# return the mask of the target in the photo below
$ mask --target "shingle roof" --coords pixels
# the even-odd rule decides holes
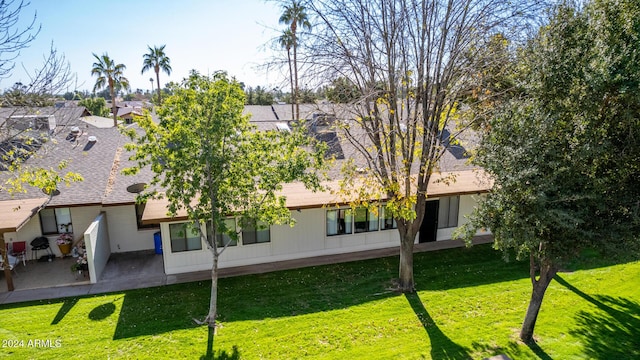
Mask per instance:
[[[26,162],[27,166],[56,169],[60,161],[67,161],[69,166],[61,172],[71,171],[80,174],[85,180],[72,184],[68,187],[60,185],[60,194],[52,198],[49,206],[67,206],[89,204],[100,204],[111,169],[116,149],[124,144],[124,138],[116,128],[101,128],[94,126],[87,122],[81,117],[90,115],[84,107],[78,107],[58,108],[49,107],[36,109],[26,108],[0,109],[0,122],[4,122],[9,116],[21,115],[54,115],[56,122],[56,126],[49,136],[49,139],[39,151]],[[29,189],[27,193],[15,194],[13,199],[39,198],[44,194],[38,189]],[[0,193],[0,200],[12,199],[10,195],[6,193]],[[0,172],[0,179],[6,180],[12,174]],[[72,135],[71,131],[75,126],[80,132],[76,135]],[[94,137],[97,141],[89,141],[90,137]]]
[[[122,169],[136,165],[128,160],[130,155],[123,148],[128,141],[116,128],[110,127],[103,128],[92,125],[93,122],[79,117],[87,112],[83,107],[58,109],[48,108],[39,109],[39,114],[55,113],[58,125],[52,136],[53,141],[46,143],[37,156],[27,161],[32,166],[55,167],[60,161],[68,160],[68,167],[65,171],[77,172],[84,177],[84,181],[72,184],[68,187],[61,185],[59,195],[53,197],[49,206],[101,205],[131,204],[135,202],[136,193],[127,192],[127,187],[136,184],[149,182],[153,175],[149,168],[143,169],[137,176],[126,176],[122,174]],[[287,123],[287,118],[291,117],[291,105],[274,105],[272,106],[246,106],[245,113],[252,114],[251,122],[261,130],[277,129],[278,124]],[[440,171],[447,172],[467,171],[471,169],[464,159],[459,159],[446,152],[440,162]],[[302,115],[310,120],[316,112],[334,113],[341,110],[329,106],[321,105],[300,105]],[[359,158],[355,148],[343,139],[337,139],[346,158]],[[17,194],[13,199],[41,198],[44,194],[38,189],[31,189],[25,194]],[[69,137],[70,128],[77,126],[82,130],[76,140]],[[0,109],[0,125],[9,113],[16,113],[15,108],[10,112],[6,109]],[[325,201],[313,194],[307,194],[307,200],[319,204]],[[335,179],[339,176],[339,161],[330,172],[330,176]],[[12,200],[9,194],[0,192],[0,200]],[[0,172],[0,182],[11,174]],[[95,136],[97,141],[89,142],[89,136]],[[291,191],[295,192],[295,184]]]

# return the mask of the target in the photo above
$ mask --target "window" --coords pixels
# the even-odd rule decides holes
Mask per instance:
[[[455,196],[451,197],[445,197],[439,199],[438,221],[438,229],[457,227],[458,225],[459,200],[459,196]]]
[[[260,243],[265,243],[270,242],[270,229],[269,225],[263,222],[253,220],[245,221],[242,227],[242,244],[244,245]]]
[[[40,210],[39,214],[42,233],[43,235],[52,234],[56,234],[68,232],[73,232],[71,217],[69,208],[48,208]]]
[[[142,216],[144,212],[144,210],[146,206],[146,201],[145,203],[135,204],[135,211],[136,215],[137,227],[139,229],[157,229],[161,228],[159,224],[142,224]]]
[[[179,223],[175,224],[170,224],[169,226],[171,246],[171,252],[178,252],[198,250],[202,250],[202,244],[199,233],[198,224],[192,223]]]
[[[235,246],[237,245],[237,241],[232,239],[228,234],[224,234],[216,233],[215,238],[216,236],[216,240],[217,246],[222,247],[226,244],[230,244],[227,246]],[[236,230],[236,225],[235,218],[229,218],[224,220],[225,225],[227,228],[227,230],[235,232]]]
[[[397,227],[397,223],[395,219],[386,208],[386,206],[382,206],[381,208],[381,212],[380,217],[382,220],[381,225],[381,229],[383,230],[392,229],[396,229]]]
[[[326,214],[326,232],[328,236],[334,235],[347,234],[352,234],[352,213],[351,209],[338,209],[336,210],[328,210]]]
[[[374,231],[378,231],[378,215],[366,208],[362,207],[358,208],[354,211],[354,228],[356,233]]]

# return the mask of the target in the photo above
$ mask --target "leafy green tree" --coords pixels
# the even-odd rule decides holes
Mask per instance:
[[[599,250],[604,257],[638,249],[640,182],[640,54],[636,51],[640,34],[640,3],[634,0],[592,0],[579,9],[569,5],[560,6],[548,25],[541,29],[536,39],[521,51],[518,81],[523,84],[522,91],[498,109],[496,116],[489,121],[490,130],[484,135],[475,162],[485,168],[494,178],[494,189],[474,212],[466,229],[467,240],[477,227],[489,227],[495,235],[495,248],[519,258],[529,258],[532,294],[520,334],[522,341],[532,342],[535,324],[547,288],[557,271],[574,259],[586,248]]]
[[[292,93],[292,99],[296,106],[296,111],[294,116],[295,120],[300,118],[299,103],[298,69],[297,52],[299,44],[299,37],[297,31],[299,26],[307,30],[311,30],[311,24],[307,15],[305,7],[301,1],[292,0],[290,4],[282,5],[283,12],[279,19],[279,22],[290,26],[290,34],[287,33],[283,36],[290,36],[290,39],[284,39],[293,48],[293,60],[294,90]]]
[[[161,93],[162,92],[160,83],[159,74],[161,70],[169,76],[172,70],[170,64],[170,60],[165,53],[164,49],[166,45],[163,45],[159,47],[155,46],[152,48],[148,45],[148,50],[149,52],[143,55],[143,67],[141,73],[144,74],[147,70],[153,69],[156,75],[157,84],[158,100],[158,104],[162,104],[161,103],[162,98]],[[152,85],[153,88],[153,82]]]
[[[112,104],[112,111],[114,123],[114,127],[117,127],[117,117],[116,96],[116,92],[122,88],[127,89],[129,88],[129,82],[123,73],[126,68],[125,64],[116,64],[106,53],[101,56],[99,56],[94,53],[93,55],[96,60],[92,68],[91,74],[98,77],[94,86],[93,91],[107,87],[108,88]]]
[[[83,106],[93,115],[98,116],[105,117],[109,115],[109,110],[106,105],[106,100],[101,97],[94,97],[92,98],[91,97],[80,100],[77,105]]]
[[[298,99],[301,103],[308,104],[314,103],[318,99],[318,95],[312,89],[304,88],[303,89],[299,89],[298,94]]]
[[[246,99],[246,105],[271,105],[274,101],[274,97],[272,93],[268,91],[264,88],[258,85],[256,88],[249,87],[245,89]]]
[[[352,83],[348,78],[340,77],[333,80],[327,88],[325,92],[326,97],[331,101],[335,103],[349,103],[361,98],[361,94],[357,86]]]
[[[127,133],[136,141],[127,148],[136,152],[132,159],[138,161],[138,167],[127,172],[134,172],[149,165],[155,174],[151,185],[161,185],[169,202],[169,214],[175,214],[183,208],[198,230],[202,242],[212,253],[212,280],[210,309],[205,321],[212,328],[216,325],[218,264],[219,257],[227,247],[230,239],[237,240],[237,233],[224,222],[230,216],[240,217],[241,223],[252,222],[268,224],[294,224],[290,213],[285,204],[285,197],[278,193],[283,183],[302,181],[309,189],[319,189],[320,178],[315,170],[323,167],[324,151],[310,152],[302,148],[312,144],[301,128],[290,132],[267,131],[259,133],[243,113],[245,96],[239,84],[224,73],[217,73],[212,78],[192,72],[182,85],[172,87],[173,95],[167,98],[158,112],[160,123],[155,125],[148,116],[138,121],[145,134],[138,136],[134,130]],[[143,195],[143,199],[155,195],[151,193]]]

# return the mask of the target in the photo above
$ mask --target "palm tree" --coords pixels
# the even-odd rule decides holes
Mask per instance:
[[[143,67],[141,73],[144,74],[147,70],[153,69],[156,75],[158,96],[158,104],[161,104],[161,88],[160,84],[159,75],[160,70],[164,71],[168,75],[170,75],[172,69],[170,65],[170,59],[166,55],[164,51],[166,44],[159,47],[155,46],[152,48],[148,46],[149,53],[143,55]]]
[[[114,122],[114,127],[117,126],[117,119],[116,98],[115,100],[116,90],[122,88],[129,89],[129,82],[127,78],[123,76],[123,72],[126,68],[126,66],[122,64],[116,64],[105,52],[101,57],[93,53],[93,55],[97,61],[94,63],[90,74],[98,76],[93,89],[94,92],[107,86],[110,93],[112,104],[112,110]]]
[[[294,80],[292,67],[291,56],[291,49],[295,41],[295,37],[290,29],[288,29],[282,32],[284,33],[279,37],[279,44],[287,50],[288,62],[290,76],[291,96],[291,100],[292,120],[296,118],[294,110]]]
[[[290,25],[290,29],[293,37],[292,45],[293,49],[293,61],[294,71],[295,89],[294,94],[291,94],[296,105],[296,113],[295,118],[299,119],[299,115],[298,93],[299,93],[298,80],[297,51],[298,44],[297,29],[299,25],[304,29],[311,30],[311,26],[306,13],[306,8],[302,5],[301,1],[292,0],[290,5],[283,5],[283,12],[279,20],[280,23]]]

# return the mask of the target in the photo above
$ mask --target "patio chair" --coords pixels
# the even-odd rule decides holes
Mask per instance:
[[[10,271],[12,270],[17,274],[16,266],[19,262],[19,259],[9,254],[7,254],[8,262],[8,266]],[[5,267],[4,258],[0,256],[0,270],[4,270]]]
[[[24,241],[16,241],[11,244],[11,248],[7,250],[9,250],[9,254],[19,259],[20,260],[22,260],[23,266],[26,266],[26,242]]]

